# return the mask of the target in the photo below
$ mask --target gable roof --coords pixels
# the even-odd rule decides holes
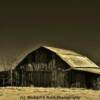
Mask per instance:
[[[75,52],[71,50],[60,49],[58,48],[52,47],[42,46],[45,48],[55,53],[60,57],[61,57],[61,59],[65,61],[67,63],[72,67],[86,67],[99,68],[99,66],[98,66],[92,61],[87,57]]]
[[[43,46],[45,48],[55,53],[65,62],[70,65],[71,69],[83,71],[89,72],[97,74],[100,74],[100,67],[97,65],[91,60],[87,57],[75,52],[71,50],[67,50],[53,47]]]

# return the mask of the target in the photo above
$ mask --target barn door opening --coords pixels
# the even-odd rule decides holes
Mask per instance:
[[[87,73],[85,77],[86,83],[86,88],[88,88],[88,89],[92,88],[92,86],[91,75]]]

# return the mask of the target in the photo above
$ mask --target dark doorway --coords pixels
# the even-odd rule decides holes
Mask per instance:
[[[36,87],[51,87],[51,83],[52,75],[50,71],[34,71],[32,77],[33,75],[33,79],[32,82],[33,80],[33,85]]]
[[[85,76],[86,84],[86,88],[90,89],[92,86],[92,84],[91,75],[87,73]]]

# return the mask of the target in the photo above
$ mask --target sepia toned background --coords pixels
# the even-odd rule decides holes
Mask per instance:
[[[100,3],[95,0],[95,1],[88,2],[87,0],[70,0],[66,2],[60,1],[49,1],[51,2],[44,1],[30,2],[32,1],[23,2],[19,1],[13,2],[15,1],[9,2],[11,1],[5,2],[1,2],[0,5],[0,58],[8,56],[10,59],[15,58],[28,51],[28,50],[41,45],[45,45],[74,50],[88,56],[94,61],[99,64],[100,62]]]

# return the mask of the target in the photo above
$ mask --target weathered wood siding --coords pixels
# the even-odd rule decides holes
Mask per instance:
[[[79,87],[83,88],[86,87],[85,73],[83,72],[71,70],[69,74],[69,79],[70,85],[68,86],[73,87],[81,88]]]
[[[17,86],[32,86],[49,87],[79,87],[86,88],[95,87],[96,85],[97,80],[99,80],[100,79],[96,77],[99,75],[95,76],[95,75],[91,73],[91,74],[87,72],[80,71],[70,70],[70,66],[65,63],[61,58],[54,53],[50,51],[43,48],[41,48],[31,53],[18,65],[14,71],[13,80],[13,84]],[[100,86],[98,85],[97,85],[98,87]]]
[[[27,86],[31,85],[36,86],[43,86],[48,87],[46,86],[60,87],[60,86],[62,87],[67,86],[67,81],[65,81],[65,80],[67,76],[65,75],[67,75],[65,71],[63,70],[67,69],[67,67],[65,63],[55,54],[44,49],[39,49],[32,53],[24,59],[22,63],[18,66],[17,67],[15,71],[16,75],[15,82],[16,80],[15,84],[18,85]]]

